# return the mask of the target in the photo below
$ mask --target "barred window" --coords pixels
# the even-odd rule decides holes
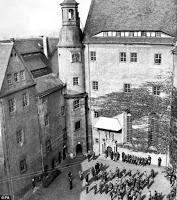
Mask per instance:
[[[155,37],[161,37],[161,32],[155,32]]]
[[[21,71],[20,72],[20,77],[22,81],[25,81],[26,77],[25,79],[25,71],[23,70]]]
[[[126,62],[126,52],[120,52],[120,62]]]
[[[22,129],[21,129],[16,132],[16,136],[17,144],[18,144],[22,145],[24,142],[24,134]]]
[[[129,84],[124,84],[124,92],[126,93],[130,93],[131,91],[131,85]]]
[[[103,37],[107,37],[108,36],[108,32],[103,32]]]
[[[159,94],[160,96],[160,86],[153,86],[153,94],[158,96]]]
[[[131,53],[130,54],[130,62],[137,62],[137,53],[133,53],[135,52]]]
[[[13,98],[9,100],[8,103],[9,107],[9,111],[10,113],[15,112],[16,109],[15,98]]]
[[[77,77],[73,77],[73,85],[78,85],[79,83],[79,78]]]
[[[22,97],[22,101],[23,107],[25,107],[29,105],[29,97],[27,93],[24,93]]]
[[[161,54],[158,53],[154,55],[154,63],[160,65],[162,61],[162,57]]]
[[[90,54],[90,60],[92,61],[96,61],[96,52],[95,51],[91,51]]]
[[[20,172],[23,173],[27,171],[27,166],[26,159],[24,159],[20,161]]]
[[[98,81],[93,81],[92,84],[92,89],[94,90],[98,90]]]
[[[79,99],[77,99],[73,101],[73,108],[76,109],[80,107],[80,103]]]
[[[81,121],[77,121],[76,123],[75,121],[75,131],[79,129],[80,129],[81,125]]]
[[[69,20],[73,20],[74,18],[74,10],[73,9],[69,9],[68,14],[68,16]]]
[[[13,85],[12,80],[12,74],[7,74],[7,80],[8,86],[12,86]]]

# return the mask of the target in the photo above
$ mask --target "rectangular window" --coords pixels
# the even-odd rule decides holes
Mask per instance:
[[[19,73],[17,72],[15,73],[14,74],[14,80],[15,82],[19,82],[20,80]]]
[[[23,130],[21,129],[17,131],[16,134],[17,144],[18,144],[22,145],[24,142],[24,137]]]
[[[142,31],[141,34],[142,37],[146,37],[147,35],[145,31]]]
[[[8,103],[9,107],[9,111],[10,113],[15,112],[16,108],[15,102],[15,98],[13,98],[9,100]]]
[[[90,60],[92,61],[96,61],[96,52],[95,51],[91,51],[90,54]]]
[[[75,85],[79,85],[79,78],[77,77],[73,77],[73,87]]]
[[[12,82],[12,74],[8,74],[7,76],[7,80],[8,86],[12,86],[13,85]]]
[[[103,32],[103,37],[107,37],[108,36],[108,32]]]
[[[80,107],[80,103],[79,99],[77,99],[73,101],[73,108],[76,109]]]
[[[49,115],[47,113],[44,117],[44,125],[47,126],[49,125]]]
[[[120,62],[126,62],[126,52],[120,52]]]
[[[25,107],[29,105],[29,97],[27,93],[24,93],[22,97],[22,101],[23,107]]]
[[[52,146],[51,139],[47,139],[46,142],[46,153],[48,153],[52,151]]]
[[[116,32],[116,36],[119,37],[121,37],[121,32]]]
[[[97,118],[99,117],[99,112],[98,111],[94,111],[94,117]]]
[[[158,53],[154,55],[154,63],[160,65],[162,61],[162,57],[160,53]]]
[[[20,70],[20,75],[21,81],[25,81],[26,77],[25,79],[25,71],[23,69],[21,72]]]
[[[93,81],[92,84],[92,89],[94,90],[98,90],[98,81]]]
[[[81,53],[79,52],[73,52],[71,53],[72,59],[73,64],[74,63],[81,62]]]
[[[79,129],[80,129],[81,125],[81,121],[77,121],[76,123],[75,121],[75,131]]]
[[[131,92],[131,88],[130,84],[124,84],[124,92],[126,93],[130,93]]]
[[[129,37],[134,37],[134,32],[129,32]]]
[[[27,171],[27,166],[26,159],[24,159],[20,161],[20,172],[23,173]]]
[[[137,62],[137,53],[130,53],[130,62]]]
[[[155,32],[155,36],[157,37],[161,37],[161,32]]]
[[[64,116],[65,114],[65,106],[61,106],[61,115]]]
[[[156,95],[160,95],[160,86],[153,86],[153,94]]]

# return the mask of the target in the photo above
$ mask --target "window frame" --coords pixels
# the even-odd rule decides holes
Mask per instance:
[[[75,51],[71,52],[71,62],[74,63],[80,63],[81,61],[81,52],[78,52]]]
[[[20,76],[19,72],[15,72],[14,75],[14,82],[16,83],[20,82]]]
[[[94,118],[98,118],[99,116],[99,112],[98,111],[94,111]]]
[[[152,91],[153,95],[158,96],[160,96],[161,92],[161,86],[157,85],[158,86],[152,86]]]
[[[92,62],[96,61],[96,51],[90,51],[90,61],[94,61]]]
[[[27,93],[23,93],[22,96],[22,103],[24,109],[25,107],[29,106],[29,94]]]
[[[99,87],[99,85],[98,81],[92,81],[92,90],[97,91],[98,91]]]
[[[49,114],[48,113],[44,115],[44,126],[47,127],[49,126]]]
[[[27,165],[26,158],[24,158],[20,160],[19,165],[20,169],[20,173],[25,173],[27,170]],[[22,167],[23,165],[23,169]]]
[[[120,52],[119,57],[119,61],[122,63],[126,63],[127,59],[127,57],[126,52]]]
[[[10,115],[11,114],[15,112],[16,110],[16,103],[15,98],[12,98],[8,100],[8,106]],[[13,108],[13,109],[12,110],[12,108]]]
[[[61,116],[65,116],[65,106],[61,106]]]
[[[129,83],[125,83],[124,86],[124,93],[131,93],[131,84]],[[128,86],[128,87],[127,88],[127,86]]]
[[[21,81],[25,81],[26,79],[25,74],[25,70],[21,70],[20,73],[20,77]]]
[[[10,72],[8,75],[7,73],[7,81],[8,87],[9,87],[13,86],[12,75]]]
[[[162,54],[160,53],[155,53],[154,56],[154,64],[157,65],[161,65],[162,63]]]
[[[80,99],[75,99],[73,102],[73,109],[75,110],[80,108]]]
[[[73,86],[76,86],[77,85],[78,87],[79,83],[79,77],[73,77]]]
[[[131,52],[130,55],[130,62],[137,62],[137,52]]]
[[[81,120],[77,121],[76,121],[74,125],[74,130],[77,131],[81,129]],[[77,126],[78,125],[80,126]]]
[[[23,129],[20,129],[16,131],[16,140],[18,145],[22,146],[24,143],[24,133]]]

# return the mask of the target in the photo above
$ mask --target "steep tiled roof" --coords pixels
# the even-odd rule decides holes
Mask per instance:
[[[4,78],[8,64],[12,49],[13,45],[12,43],[0,43],[0,89],[1,89]]]
[[[90,43],[97,44],[101,44],[101,43],[105,44],[109,44],[113,43],[114,44],[145,44],[154,45],[158,44],[171,45],[175,43],[175,39],[173,38],[149,38],[143,37],[138,38],[132,37],[133,38],[125,37],[90,37],[89,40]]]
[[[168,34],[172,36],[176,36],[177,30],[177,0],[92,0],[92,1],[85,28],[84,32],[85,36],[85,40],[90,37],[102,31],[117,31],[122,30],[126,31],[132,30],[157,31],[161,31]]]
[[[43,52],[43,41],[41,37],[37,38],[33,38],[21,39],[15,39],[14,44],[15,47],[17,51],[21,54],[25,54],[37,52]]]
[[[48,64],[47,61],[46,57],[41,53],[37,53],[35,54],[31,54],[23,56],[23,58],[30,71],[31,71],[44,68],[47,67]]]
[[[62,88],[64,85],[64,83],[59,79],[58,79],[56,75],[52,73],[50,73],[50,74],[36,78],[35,80],[37,84],[36,87],[37,92],[39,95],[50,91],[53,91],[58,88]]]

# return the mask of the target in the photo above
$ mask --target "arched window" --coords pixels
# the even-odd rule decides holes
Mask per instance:
[[[74,10],[73,9],[69,9],[68,16],[69,20],[73,20],[74,18]]]

